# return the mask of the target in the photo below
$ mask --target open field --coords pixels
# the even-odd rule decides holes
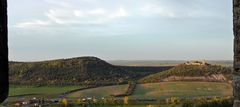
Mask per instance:
[[[210,82],[162,82],[160,83],[156,83],[138,84],[133,94],[130,98],[156,98],[177,97],[189,97],[208,96],[231,96],[232,94],[232,89],[231,84],[226,83]],[[26,94],[45,94],[43,95],[59,94],[72,90],[83,88],[82,86],[76,86],[54,87],[25,87],[21,86],[19,87],[15,86],[11,86],[10,88],[10,92],[9,96],[23,95]],[[108,86],[89,89],[83,90],[69,94],[67,97],[74,98],[78,97],[83,98],[96,96],[94,97],[104,97],[109,96],[115,94],[120,94],[125,92],[127,88],[127,85],[117,85],[115,86]]]
[[[9,95],[10,96],[22,95],[27,94],[59,94],[72,90],[83,88],[83,86],[69,86],[57,87],[51,86],[53,87],[41,87],[25,86],[10,86]]]
[[[96,106],[93,107],[158,107],[160,106],[158,105],[98,105]],[[161,105],[160,107],[172,107],[172,105]],[[75,105],[77,106],[70,106],[73,107],[85,107],[83,106]],[[54,105],[56,106],[53,105],[52,107],[59,107],[59,105]],[[176,107],[182,107],[180,106],[173,106]]]
[[[92,96],[100,98],[103,97],[109,96],[115,94],[121,94],[126,92],[128,85],[118,85],[114,86],[108,86],[96,88],[89,89],[76,92],[70,94],[66,96],[70,98],[83,98],[94,97]]]
[[[133,94],[130,98],[156,98],[158,99],[172,97],[180,97],[189,98],[203,96],[232,96],[232,89],[231,84],[226,83],[210,82],[163,82],[161,83],[154,83],[142,84],[138,84]],[[94,97],[92,96],[99,97],[103,97],[108,96],[112,94],[115,94],[124,93],[127,87],[127,85],[115,85],[117,86],[112,86],[102,87],[84,90],[72,93],[66,97],[75,98],[81,97],[79,98]]]
[[[141,84],[137,85],[136,90],[132,96],[130,97],[133,98],[158,98],[177,97],[182,97],[186,98],[190,97],[209,96],[232,96],[232,89],[231,84],[226,83],[208,82],[163,82],[161,83],[155,83]]]
[[[98,107],[155,107],[153,106],[149,106],[145,104],[157,104],[156,100],[157,101],[161,100],[165,101],[165,99],[170,98],[177,97],[186,99],[190,98],[191,99],[202,97],[210,97],[217,96],[221,97],[232,96],[232,88],[231,84],[227,83],[213,82],[160,82],[162,83],[157,83],[137,84],[137,85],[133,93],[129,98],[133,100],[140,99],[144,100],[153,99],[157,99],[152,102],[141,102],[142,105],[134,105],[116,106],[118,105],[110,106],[105,105],[103,106],[95,106]],[[15,86],[11,86],[10,91],[10,96],[7,101],[9,104],[14,103],[14,101],[31,99],[35,97],[37,98],[50,99],[54,99],[62,97],[62,93],[73,90],[84,88],[81,86],[76,86],[54,87],[31,87]],[[93,97],[97,97],[95,98],[100,99],[103,97],[109,97],[111,95],[121,94],[126,92],[128,85],[126,84],[127,85],[122,85],[108,86],[86,89],[74,92],[71,93],[66,95],[66,97],[71,103],[71,99],[74,103],[78,98],[83,99]],[[169,107],[171,106],[165,105],[161,105],[161,107]],[[119,97],[118,97],[117,99],[123,99]],[[58,107],[58,104],[56,104],[56,107]],[[55,103],[54,105],[51,107],[54,107]],[[140,103],[135,103],[138,104]],[[78,107],[80,106],[75,106]],[[179,106],[174,106],[177,107]]]

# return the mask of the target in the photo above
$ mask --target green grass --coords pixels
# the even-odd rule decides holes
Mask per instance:
[[[173,97],[181,97],[188,98],[206,96],[204,97],[211,96],[232,96],[232,88],[231,84],[226,83],[212,82],[162,82],[160,83],[159,83],[138,84],[135,91],[132,96],[129,97],[132,98],[155,98],[159,99]],[[122,93],[126,90],[127,86],[128,85],[115,85],[117,86],[112,86],[102,87],[84,90],[69,94],[68,97],[71,98],[79,98],[94,97],[92,96],[99,97],[103,97],[108,96],[112,94]]]
[[[83,88],[83,86],[71,86],[57,87],[51,86],[53,87],[41,87],[25,86],[10,86],[9,95],[10,96],[22,95],[27,94],[60,94],[71,90]]]
[[[96,88],[89,89],[76,92],[70,94],[66,97],[73,98],[83,98],[92,97],[94,96],[99,98],[109,96],[115,94],[121,94],[125,92],[126,92],[127,88],[128,85],[117,85],[115,86],[108,86]]]
[[[232,96],[232,88],[231,84],[226,83],[208,82],[162,82],[160,83],[155,83],[141,84],[137,85],[136,91],[134,93],[131,97],[132,98],[159,98],[178,97],[183,97],[187,98],[190,97],[209,96]]]
[[[213,75],[217,76],[220,75],[224,76],[224,81],[232,80],[232,74],[231,76],[232,70],[232,68],[230,67],[217,66],[217,65],[202,66],[192,65],[181,64],[177,66],[176,66],[171,69],[165,71],[150,75],[140,79],[139,82],[142,83],[157,83],[163,81],[175,81],[175,79],[169,79],[169,77],[173,76],[177,76],[176,80],[182,80],[195,81],[199,81],[199,80],[203,81],[207,81],[212,80],[207,77],[208,76],[212,77]],[[222,81],[222,79],[212,79],[215,81]],[[184,79],[180,77],[182,77],[187,77]],[[200,77],[197,79],[193,77],[195,77]],[[187,78],[189,79],[186,79]],[[226,77],[226,80],[225,79]]]
[[[154,105],[150,106],[146,105],[101,105],[97,106],[92,106],[95,107],[160,107],[158,105]],[[169,105],[161,105],[161,107],[174,107],[170,105]],[[77,105],[75,106],[70,106],[73,107],[84,107],[82,106]],[[54,106],[50,106],[53,107],[59,107],[59,105],[52,105]],[[180,107],[182,106],[173,106],[175,107]]]
[[[134,93],[130,98],[158,98],[179,97],[190,97],[209,96],[232,96],[232,88],[231,84],[226,83],[208,82],[162,82],[160,83],[159,83],[138,84]],[[11,86],[10,89],[10,96],[20,95],[27,94],[45,94],[43,95],[59,94],[72,90],[82,88],[82,86],[76,86],[54,87],[35,87]],[[125,92],[127,88],[127,85],[117,85],[115,86],[108,86],[96,88],[89,89],[76,92],[67,95],[67,97],[72,98],[81,98],[92,97],[94,96],[99,98],[101,97],[105,97],[114,94],[120,94]]]
[[[179,97],[190,98],[194,97],[211,96],[232,96],[232,88],[231,84],[226,83],[208,82],[163,82],[159,83],[138,84],[134,92],[130,97],[130,99],[133,98],[150,98],[163,99],[171,97]],[[29,99],[34,97],[45,98],[55,98],[59,97],[60,94],[71,90],[82,88],[82,86],[76,86],[54,87],[34,87],[14,86],[10,86],[10,96],[26,94],[43,94],[41,95],[31,95],[25,96],[23,97]],[[82,98],[95,97],[99,98],[108,96],[114,94],[120,94],[125,92],[128,86],[129,85],[117,85],[113,86],[108,86],[89,89],[84,90],[72,93],[67,95],[68,98]],[[145,105],[128,105],[126,106],[95,106],[98,107],[148,107]],[[8,101],[16,101],[21,97],[10,97],[9,96]],[[160,106],[163,107],[170,107],[168,106]]]

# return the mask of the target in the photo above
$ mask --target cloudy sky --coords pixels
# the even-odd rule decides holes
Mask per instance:
[[[9,34],[10,56],[10,60],[25,61],[35,61],[60,58],[64,58],[84,56],[96,56],[106,60],[114,60],[118,59],[133,60],[196,60],[200,59],[213,60],[231,60],[233,55],[232,12],[232,5],[231,0],[9,0]]]

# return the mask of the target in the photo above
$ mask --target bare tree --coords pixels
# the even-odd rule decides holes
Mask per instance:
[[[8,94],[9,83],[8,82],[8,36],[7,19],[7,0],[0,0],[0,103],[4,101],[7,98]]]

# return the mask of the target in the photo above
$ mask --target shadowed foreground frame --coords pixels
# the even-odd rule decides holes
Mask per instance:
[[[234,29],[233,27],[234,35],[234,68],[233,77],[234,75],[233,80],[233,94],[235,99],[234,103],[234,107],[240,107],[240,0],[233,0],[233,21]]]
[[[0,0],[0,103],[4,101],[7,98],[8,94],[8,89],[9,85],[8,80],[8,36],[7,19],[7,0]]]

